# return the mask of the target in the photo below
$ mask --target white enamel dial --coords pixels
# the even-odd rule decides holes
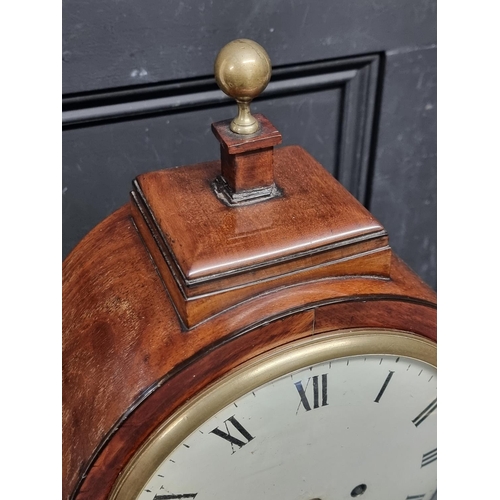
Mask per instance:
[[[411,357],[394,354],[355,354],[316,362],[278,377],[249,391],[209,417],[180,440],[175,448],[165,457],[135,497],[139,500],[162,500],[185,499],[208,500],[347,500],[354,498],[361,500],[430,500],[435,493],[437,453],[436,434],[437,399],[436,394],[437,371],[431,364]]]

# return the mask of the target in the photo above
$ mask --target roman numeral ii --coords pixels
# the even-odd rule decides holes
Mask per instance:
[[[431,403],[416,417],[412,421],[417,428],[430,414],[432,414],[437,408],[437,398]]]

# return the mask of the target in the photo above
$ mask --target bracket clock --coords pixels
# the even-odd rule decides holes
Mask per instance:
[[[176,499],[221,500],[277,499],[284,500],[429,500],[435,495],[437,454],[436,433],[436,295],[392,252],[386,232],[379,222],[300,146],[280,147],[281,134],[264,115],[252,115],[249,104],[268,85],[272,67],[265,50],[253,41],[240,39],[223,47],[215,62],[215,76],[220,88],[238,102],[236,118],[211,125],[220,146],[220,160],[140,175],[133,183],[130,202],[103,221],[83,239],[63,263],[63,497],[74,500],[159,500]]]

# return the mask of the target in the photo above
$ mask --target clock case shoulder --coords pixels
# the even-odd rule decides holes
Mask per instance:
[[[236,366],[264,352],[294,340],[327,331],[363,328],[388,328],[407,331],[436,340],[436,295],[391,251],[384,228],[349,193],[300,147],[287,147],[272,152],[273,179],[282,195],[261,203],[230,208],[214,195],[211,185],[225,160],[146,174],[135,180],[131,202],[106,219],[85,237],[63,263],[63,498],[105,499],[126,462],[157,425],[187,399]]]
[[[213,124],[213,130],[221,145],[221,160],[144,174],[136,179],[132,193],[132,216],[164,283],[183,326],[189,329],[233,306],[267,291],[336,276],[364,275],[380,279],[389,279],[391,260],[387,234],[382,226],[351,194],[302,148],[291,146],[274,150],[274,145],[281,141],[281,135],[263,115],[257,115],[262,131],[245,141],[229,130],[229,121]],[[219,197],[218,182],[220,178],[235,197],[232,204]]]

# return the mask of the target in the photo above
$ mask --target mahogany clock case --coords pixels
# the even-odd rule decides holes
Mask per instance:
[[[229,371],[260,354],[299,339],[337,330],[374,328],[410,332],[436,341],[436,295],[391,251],[384,229],[351,195],[301,148],[282,148],[275,151],[275,181],[287,192],[293,189],[286,178],[290,169],[306,169],[312,184],[302,187],[320,194],[325,181],[329,192],[344,202],[320,204],[331,207],[319,218],[313,216],[321,207],[305,195],[297,210],[303,213],[309,209],[311,217],[305,231],[318,232],[316,241],[326,240],[299,253],[290,243],[297,238],[292,226],[287,232],[276,219],[289,213],[276,208],[290,206],[287,196],[247,207],[230,208],[213,198],[218,216],[210,224],[224,227],[206,229],[208,202],[200,203],[197,214],[190,219],[162,217],[160,205],[181,211],[187,206],[195,207],[201,196],[214,196],[208,181],[220,164],[215,162],[144,175],[135,183],[147,193],[147,211],[133,195],[131,202],[111,215],[87,235],[63,263],[63,360],[63,428],[64,498],[105,499],[128,461],[157,426],[183,403]],[[211,264],[219,271],[198,274],[199,282],[188,274],[202,252],[225,257]],[[199,186],[195,196],[189,191],[184,200],[166,196],[161,187],[185,182]],[[203,247],[184,246],[190,237],[183,226],[188,223],[204,228]],[[229,228],[241,235],[222,250],[217,237]],[[259,213],[267,203],[273,204],[274,221],[270,227]],[[170,254],[161,250],[161,241],[177,256],[184,256],[175,268]],[[260,260],[266,252],[280,257]],[[324,224],[331,216],[341,224]],[[244,255],[246,265],[233,266]],[[155,227],[148,226],[147,220],[155,220]],[[189,171],[191,182],[182,176]],[[157,216],[148,218],[148,210]]]
[[[435,285],[436,1],[327,2],[285,1],[276,9],[266,2],[231,1],[221,10],[216,2],[172,8],[162,0],[152,0],[138,7],[136,2],[90,2],[63,3],[63,252],[66,257],[63,267],[63,498],[105,499],[123,468],[158,423],[194,394],[248,359],[292,341],[325,332],[354,328],[374,328],[403,330],[436,339],[436,296],[393,252],[393,247],[431,286]],[[130,182],[139,174],[174,166],[205,163],[198,170],[214,172],[219,145],[209,132],[210,124],[230,117],[235,104],[217,89],[212,73],[215,54],[229,39],[242,33],[265,46],[273,63],[273,79],[253,109],[267,115],[283,135],[283,146],[301,145],[384,223],[384,232],[364,232],[365,240],[330,248],[300,256],[285,252],[284,243],[278,248],[284,261],[268,267],[259,264],[241,273],[190,275],[194,246],[179,252],[186,258],[177,268],[166,248],[155,249],[152,243],[171,233],[173,220],[148,228],[157,205],[148,197],[155,185],[142,176],[133,187]],[[254,225],[244,226],[234,217],[225,223],[252,232],[266,244],[277,243]],[[367,214],[359,211],[358,220],[370,221]],[[303,271],[291,273],[295,261]],[[206,228],[197,232],[210,241]],[[138,196],[127,202],[131,188]],[[320,274],[323,263],[331,275]],[[222,283],[224,293],[212,293]],[[336,216],[323,204],[329,218]]]

